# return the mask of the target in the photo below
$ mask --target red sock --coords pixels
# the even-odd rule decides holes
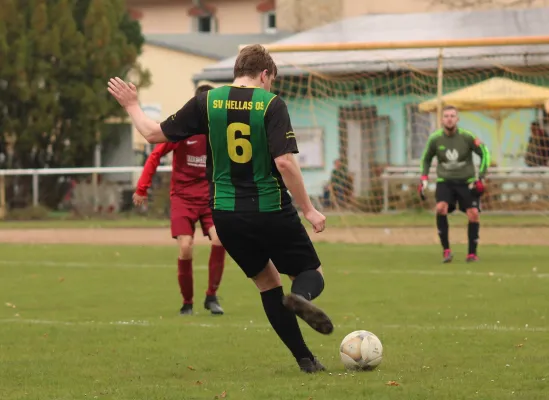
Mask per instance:
[[[178,259],[178,281],[184,304],[193,304],[193,278],[192,263],[192,259],[184,260]]]
[[[218,288],[220,284],[224,269],[225,254],[225,250],[223,246],[212,245],[211,250],[209,262],[209,277],[208,288],[206,292],[206,296],[215,296]]]

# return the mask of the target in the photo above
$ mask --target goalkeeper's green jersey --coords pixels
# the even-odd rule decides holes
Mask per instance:
[[[490,155],[486,146],[471,132],[458,127],[453,135],[446,135],[443,129],[438,130],[431,134],[426,145],[421,162],[421,175],[428,176],[433,157],[437,157],[438,163],[436,171],[438,181],[447,181],[468,182],[476,179],[475,167],[473,161],[473,153],[479,154],[481,160],[479,171],[479,176],[484,176],[490,164]]]
[[[210,206],[213,210],[243,212],[273,212],[291,205],[291,199],[273,160],[285,154],[299,152],[286,105],[279,97],[261,88],[249,87],[223,86],[200,94],[192,99],[181,109],[160,125],[169,141],[179,141],[196,134],[208,134],[207,163],[207,176],[210,182]]]

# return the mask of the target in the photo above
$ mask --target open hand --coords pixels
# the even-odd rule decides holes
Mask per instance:
[[[137,89],[133,83],[127,83],[121,79],[117,77],[110,79],[108,83],[108,90],[111,95],[117,100],[122,107],[126,108],[134,105],[138,105],[138,96]]]

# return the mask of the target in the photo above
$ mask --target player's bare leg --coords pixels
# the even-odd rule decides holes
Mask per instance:
[[[324,368],[313,355],[306,345],[301,332],[295,313],[286,307],[283,302],[284,296],[280,275],[271,261],[269,261],[265,268],[257,275],[252,279],[260,292],[264,309],[271,325],[279,337],[291,352],[295,358],[300,368],[303,372],[312,373],[324,370]]]
[[[443,248],[443,263],[449,263],[453,260],[453,255],[450,249],[449,239],[449,235],[448,212],[448,202],[438,202],[436,205],[436,217],[438,234],[440,239],[441,244]]]
[[[478,261],[477,250],[478,243],[479,237],[479,222],[480,216],[477,208],[468,208],[466,212],[468,219],[468,254],[466,260],[468,262],[473,262]]]
[[[221,281],[224,269],[225,255],[225,251],[218,237],[215,227],[212,226],[208,231],[211,242],[211,250],[208,269],[209,269],[208,288],[206,292],[206,296],[204,306],[207,310],[210,310],[213,315],[223,315],[224,311],[220,305],[217,296],[217,290]]]
[[[180,310],[181,315],[193,315],[193,297],[194,293],[192,260],[193,256],[193,237],[189,235],[182,235],[177,237],[177,241],[179,246],[178,271],[178,281],[181,294],[183,298],[183,305]]]

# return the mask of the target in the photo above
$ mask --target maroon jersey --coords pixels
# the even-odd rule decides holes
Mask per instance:
[[[209,189],[208,182],[206,178],[206,135],[196,135],[176,143],[163,143],[156,146],[148,158],[138,183],[136,193],[142,196],[146,196],[148,189],[151,185],[152,178],[155,173],[162,157],[173,150],[173,155],[171,185],[171,195],[179,197],[187,207],[208,207],[209,199]]]

